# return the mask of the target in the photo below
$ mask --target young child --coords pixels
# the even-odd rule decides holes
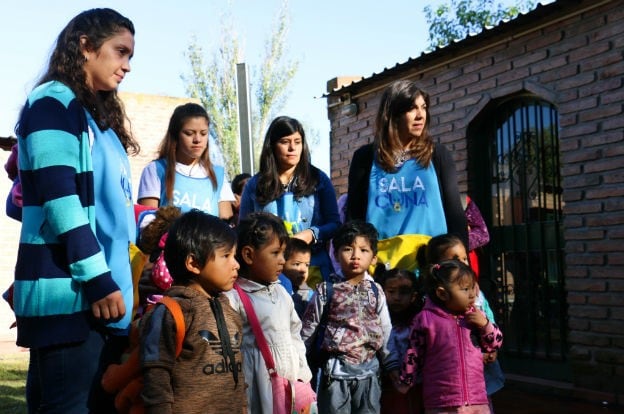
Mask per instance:
[[[414,272],[395,268],[385,271],[376,270],[375,279],[383,288],[386,298],[392,325],[392,330],[388,344],[388,349],[390,353],[395,355],[398,361],[402,361],[406,352],[409,340],[410,324],[413,318],[422,308],[422,299],[419,295],[419,280]],[[406,395],[397,391],[389,375],[384,375],[382,379],[381,414],[415,414],[421,412],[422,400],[422,390],[420,384],[415,384]]]
[[[391,323],[384,293],[368,273],[368,268],[376,263],[378,233],[373,225],[360,221],[351,221],[341,226],[335,235],[333,243],[344,281],[320,283],[316,288],[314,296],[304,315],[302,335],[307,347],[315,346],[316,329],[321,329],[320,320],[327,302],[328,286],[333,293],[329,302],[327,322],[321,348],[329,356],[323,365],[318,390],[318,408],[320,413],[378,413],[380,409],[380,358],[383,366],[390,359],[387,345],[390,335]]]
[[[426,263],[438,263],[444,260],[456,259],[468,265],[468,256],[465,246],[461,240],[456,236],[448,234],[444,234],[431,238],[426,246]],[[497,360],[497,351],[487,352],[483,354],[484,368],[484,374],[486,386],[491,412],[494,413],[491,395],[501,389],[504,384],[504,376],[501,369],[500,364]],[[496,324],[493,312],[487,300],[479,288],[478,283],[476,283],[477,294],[475,301],[475,307],[484,312],[489,321]]]
[[[278,374],[288,380],[309,382],[312,376],[305,357],[305,346],[300,336],[301,322],[294,308],[293,302],[290,296],[277,280],[282,271],[285,262],[283,254],[288,240],[288,235],[281,219],[269,213],[257,212],[250,214],[239,222],[237,229],[239,237],[238,241],[237,258],[241,265],[240,274],[241,278],[237,281],[238,286],[249,296],[274,360]],[[244,363],[243,368],[248,383],[247,398],[249,413],[258,414],[273,414],[272,390],[268,371],[257,344],[239,295],[235,289],[226,293],[234,309],[241,315],[243,322],[243,344],[241,348]]]
[[[405,392],[409,386],[413,385],[417,376],[422,375],[424,406],[427,414],[458,412],[460,408],[472,414],[490,414],[483,373],[483,364],[482,351],[491,352],[500,348],[502,341],[502,334],[496,325],[489,321],[484,313],[474,307],[476,297],[474,272],[465,264],[457,260],[448,260],[432,265],[424,278],[426,297],[423,310],[412,320],[409,345],[401,369],[400,380],[408,387],[400,387],[400,391]],[[472,334],[478,337],[473,341]]]
[[[172,280],[164,260],[164,248],[169,228],[182,213],[179,208],[171,205],[167,205],[154,209],[146,209],[140,212],[137,218],[139,230],[137,240],[137,246],[148,258],[144,265],[138,285],[138,291],[135,298],[138,302],[140,315],[145,307],[156,302],[163,292],[171,286]]]
[[[182,351],[176,358],[176,326],[172,315],[165,306],[157,305],[145,314],[142,320],[140,339],[140,355],[144,378],[144,385],[142,393],[146,413],[234,412],[243,413],[246,408],[245,388],[240,350],[242,334],[242,324],[239,315],[230,307],[228,299],[220,293],[232,289],[240,266],[235,259],[236,245],[236,234],[224,221],[198,210],[192,210],[175,221],[171,227],[165,246],[165,259],[175,284],[164,294],[178,301],[183,312],[186,330]]]
[[[283,270],[283,274],[291,281],[293,288],[293,292],[292,296],[296,311],[300,318],[301,318],[314,292],[307,284],[308,272],[311,260],[312,248],[309,244],[302,240],[297,238],[290,238],[284,253],[285,258],[285,262]]]

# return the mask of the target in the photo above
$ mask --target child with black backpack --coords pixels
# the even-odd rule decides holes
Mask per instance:
[[[342,270],[333,280],[319,284],[303,318],[302,336],[310,353],[317,345],[325,356],[321,368],[322,372],[318,386],[318,410],[323,413],[378,413],[380,409],[380,365],[387,369],[390,358],[387,346],[391,330],[391,322],[383,290],[368,273],[368,268],[376,263],[378,233],[373,225],[360,221],[351,221],[343,225],[336,233],[333,242],[336,257]],[[392,367],[398,371],[398,366]]]
[[[246,412],[246,397],[240,349],[242,338],[242,323],[240,317],[231,307],[228,300],[222,292],[232,289],[238,274],[239,265],[235,258],[237,237],[231,227],[220,219],[197,210],[192,210],[176,220],[170,228],[164,251],[164,258],[174,281],[172,287],[165,292],[165,297],[170,297],[177,301],[181,307],[186,330],[180,353],[178,349],[175,317],[166,307],[157,305],[144,315],[141,322],[140,355],[144,378],[142,396],[146,413],[155,412],[185,413],[196,412],[224,412],[241,413]]]

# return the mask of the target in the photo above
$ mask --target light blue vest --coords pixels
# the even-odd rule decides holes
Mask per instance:
[[[447,229],[440,190],[436,173],[432,163],[426,170],[415,159],[410,159],[394,172],[390,173],[383,170],[374,159],[372,166],[369,181],[368,206],[366,220],[374,225],[379,233],[379,239],[384,239],[399,235],[412,234],[419,234],[433,236],[446,233]]]
[[[91,115],[87,113],[87,119],[89,126],[89,134],[93,133],[93,142],[92,151],[96,221],[96,235],[103,251],[110,269],[112,277],[119,287],[123,295],[127,314],[120,321],[107,325],[113,328],[124,330],[128,329],[130,324],[133,306],[133,288],[129,254],[129,243],[135,243],[136,227],[134,215],[134,203],[132,197],[131,171],[127,155],[116,134],[111,128],[101,132]]]
[[[187,212],[193,209],[198,209],[215,216],[219,216],[219,209],[218,207],[219,197],[224,180],[224,169],[219,166],[213,166],[217,182],[217,188],[214,188],[211,181],[208,177],[201,178],[195,177],[189,177],[176,172],[172,202],[166,198],[165,177],[165,172],[166,162],[163,158],[156,161],[157,172],[162,184],[161,187],[160,205],[172,204],[180,208],[181,212]]]

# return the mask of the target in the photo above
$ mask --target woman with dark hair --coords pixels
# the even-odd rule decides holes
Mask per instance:
[[[16,127],[23,200],[23,220],[15,274],[14,307],[17,324],[17,345],[31,349],[26,394],[29,412],[58,413],[112,412],[101,401],[88,408],[90,395],[98,389],[100,366],[116,348],[125,347],[133,303],[133,290],[128,246],[136,240],[130,168],[126,151],[137,153],[140,148],[124,125],[126,117],[117,93],[118,86],[130,70],[130,60],[134,52],[134,26],[130,20],[109,8],[85,10],[72,19],[58,36],[47,70],[27,99]]]
[[[412,81],[400,80],[389,85],[382,95],[375,123],[374,142],[362,147],[355,152],[350,166],[348,186],[347,218],[365,220],[375,225],[380,234],[379,261],[391,268],[398,267],[414,271],[416,267],[416,253],[418,246],[426,243],[430,237],[446,233],[456,234],[467,243],[467,224],[460,199],[454,162],[448,150],[441,144],[435,144],[429,132],[430,119],[429,106],[429,95]]]
[[[260,172],[250,179],[244,189],[240,205],[240,221],[250,213],[256,211],[265,211],[270,212],[282,218],[290,235],[313,245],[313,252],[310,273],[311,287],[322,279],[327,279],[333,270],[327,251],[327,244],[340,224],[335,191],[327,175],[311,164],[309,150],[302,125],[298,120],[285,116],[280,116],[273,120],[266,133],[260,158]]]
[[[165,205],[175,205],[185,212],[195,208],[224,219],[230,219],[232,215],[232,203],[235,199],[229,184],[225,182],[224,169],[211,163],[209,152],[209,117],[206,111],[201,105],[194,103],[187,103],[176,108],[171,116],[167,132],[160,145],[157,159],[148,164],[143,170],[138,191],[138,204],[155,208]]]

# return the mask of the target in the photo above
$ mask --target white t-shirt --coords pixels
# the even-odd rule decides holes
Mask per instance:
[[[138,191],[138,199],[147,198],[154,198],[160,200],[162,185],[159,175],[158,175],[156,162],[152,161],[143,170],[140,181]],[[178,162],[176,165],[176,172],[194,178],[205,178],[208,176],[203,166],[197,164],[189,165],[182,164]],[[218,203],[227,201],[232,202],[236,200],[231,189],[230,183],[225,181],[221,187]]]

